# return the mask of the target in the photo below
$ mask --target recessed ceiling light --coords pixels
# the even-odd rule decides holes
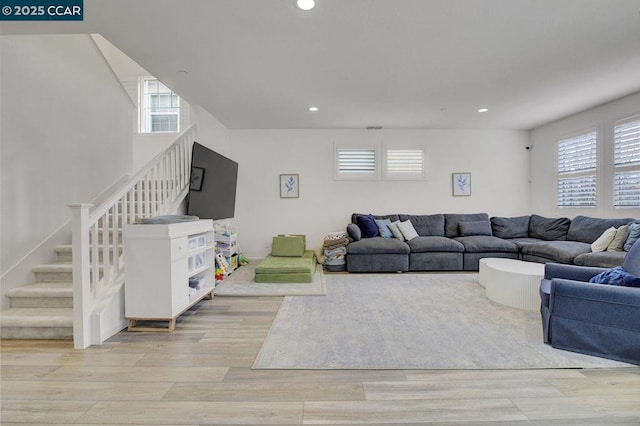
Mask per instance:
[[[295,4],[299,9],[307,11],[313,9],[315,5],[315,1],[313,0],[295,0]]]
[[[478,109],[478,112],[481,113],[488,112],[488,108],[482,108]]]
[[[320,109],[318,107],[312,106],[308,108],[308,111],[312,112],[316,112]]]

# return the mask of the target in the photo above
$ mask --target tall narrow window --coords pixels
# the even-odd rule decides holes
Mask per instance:
[[[640,116],[636,116],[627,119],[614,122],[614,208],[636,208],[640,207]]]
[[[395,147],[390,147],[385,150],[385,158],[384,177],[390,179],[417,179],[424,178],[425,171],[424,162],[424,147],[409,147],[405,148]]]
[[[140,133],[156,133],[179,132],[179,115],[180,117],[179,105],[180,101],[178,96],[157,79],[150,77],[145,77],[140,79],[140,94],[139,109],[140,113],[139,124],[139,129]]]
[[[557,207],[562,208],[592,208],[596,206],[597,175],[597,132],[593,130],[583,134],[558,141],[558,192]]]
[[[376,148],[342,148],[336,147],[336,164],[335,175],[336,179],[377,179],[379,175],[378,167],[377,152]]]

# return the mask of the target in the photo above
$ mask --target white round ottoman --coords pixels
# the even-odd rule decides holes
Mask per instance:
[[[489,299],[504,305],[516,308],[535,311],[540,310],[539,284],[544,275],[544,264],[523,261],[503,258],[484,258],[479,261],[479,282],[486,290],[486,295]]]

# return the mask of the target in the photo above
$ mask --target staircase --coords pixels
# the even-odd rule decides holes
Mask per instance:
[[[122,223],[135,223],[140,218],[157,215],[175,213],[188,192],[191,146],[195,138],[195,128],[191,126],[179,135],[173,144],[155,158],[110,198],[99,206],[92,209],[90,204],[72,204],[72,244],[55,247],[56,261],[50,264],[38,265],[32,268],[35,278],[34,283],[9,290],[4,294],[10,299],[10,308],[0,314],[1,338],[6,339],[73,339],[75,348],[81,349],[93,344],[99,344],[126,326],[124,315],[124,262],[122,254]]]
[[[57,263],[39,265],[31,269],[35,276],[35,283],[11,289],[6,294],[10,301],[10,308],[1,314],[1,338],[6,339],[73,339],[73,304],[71,246],[62,246],[56,249],[57,257]]]
[[[1,338],[6,339],[73,339],[73,288],[72,265],[72,245],[59,245],[55,249],[56,259],[54,263],[38,265],[32,268],[35,279],[34,283],[11,289],[4,294],[10,300],[10,308],[0,314]]]

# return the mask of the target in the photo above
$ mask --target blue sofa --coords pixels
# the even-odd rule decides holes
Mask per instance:
[[[627,252],[591,252],[591,245],[607,228],[620,226],[633,222],[634,218],[607,219],[578,216],[573,219],[563,218],[548,218],[536,215],[513,217],[489,217],[487,213],[411,215],[405,214],[374,215],[374,219],[388,219],[392,222],[409,220],[419,236],[408,241],[381,237],[363,238],[357,223],[358,216],[368,216],[364,214],[353,213],[347,229],[350,239],[347,249],[346,262],[348,272],[463,271],[478,271],[480,259],[488,257],[509,258],[541,263],[552,262],[585,266],[612,267],[621,265]]]
[[[640,288],[602,284],[588,283],[589,279],[608,269],[549,263],[545,265],[545,275],[540,285],[541,309],[544,342],[556,348],[587,354],[640,365]],[[640,276],[640,239],[630,249],[622,266],[624,270],[636,276]]]

